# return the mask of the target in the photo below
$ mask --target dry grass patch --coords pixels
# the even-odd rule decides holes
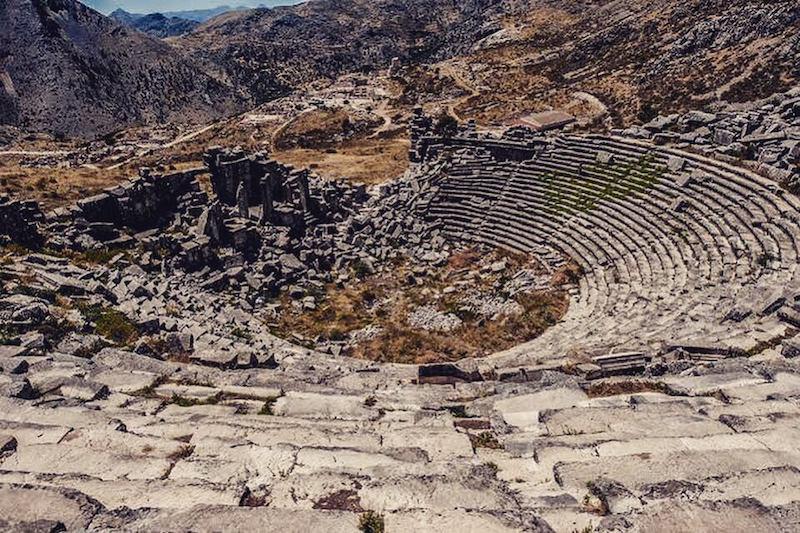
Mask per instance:
[[[301,311],[286,294],[281,299],[281,310],[275,323],[271,324],[273,333],[284,338],[299,334],[309,348],[325,342],[347,342],[346,352],[354,357],[388,362],[425,363],[457,360],[469,357],[480,357],[535,338],[557,322],[568,309],[567,292],[556,288],[523,292],[503,297],[515,311],[488,316],[472,310],[464,299],[467,295],[479,299],[484,295],[496,296],[501,287],[522,269],[542,268],[528,257],[497,251],[488,252],[475,249],[467,249],[452,256],[448,264],[439,269],[424,273],[400,260],[389,272],[366,277],[356,283],[343,287],[328,285],[317,297],[317,308],[311,311]],[[451,329],[426,329],[410,323],[409,316],[422,306],[436,309],[437,313],[449,316],[454,324]],[[488,272],[486,266],[501,260],[505,261],[506,268],[499,272]],[[372,334],[364,333],[369,325]],[[350,334],[358,335],[354,341]]]
[[[388,181],[402,174],[408,167],[408,152],[410,144],[405,138],[365,139],[325,149],[296,149],[277,151],[271,155],[282,163],[301,168],[309,168],[321,177],[331,179],[344,178],[357,183],[374,184]]]
[[[109,171],[97,168],[84,167],[68,168],[28,166],[21,164],[19,160],[11,161],[5,157],[0,165],[0,192],[10,194],[19,198],[38,200],[45,210],[72,203],[122,181],[130,175],[122,169]]]
[[[372,115],[355,115],[345,108],[331,108],[329,109],[316,109],[300,114],[274,133],[273,140],[273,146],[278,150],[283,150],[295,148],[308,148],[315,149],[329,147],[341,141],[365,137],[384,122],[379,117]]]

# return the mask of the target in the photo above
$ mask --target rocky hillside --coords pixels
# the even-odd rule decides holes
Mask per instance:
[[[241,109],[241,100],[234,89],[213,78],[166,44],[124,27],[73,0],[9,0],[0,4],[0,124],[11,124],[27,129],[72,136],[98,136],[134,123],[169,121],[206,121]]]
[[[346,71],[369,71],[386,66],[395,55],[408,65],[438,64],[474,97],[459,103],[459,115],[498,123],[519,114],[549,106],[559,107],[583,92],[607,105],[613,123],[618,125],[649,120],[658,113],[680,111],[718,101],[748,101],[791,88],[800,77],[800,4],[793,0],[727,2],[720,0],[471,0],[464,2],[432,0],[314,0],[298,6],[230,13],[211,20],[175,43],[195,59],[220,69],[218,74],[249,93],[256,103],[320,77],[333,77]]]
[[[574,92],[588,92],[606,104],[616,124],[650,120],[658,113],[696,108],[718,100],[737,102],[749,101],[791,88],[800,78],[800,4],[795,0],[754,1],[694,0],[504,0],[499,23],[503,28],[478,44],[471,53],[461,57],[456,65],[462,77],[478,95],[461,107],[462,114],[490,121],[534,109],[538,105],[560,105]]]
[[[556,107],[581,115],[580,106],[591,106],[590,121],[602,116],[606,107],[612,125],[623,126],[648,121],[658,114],[698,108],[717,101],[744,102],[789,89],[800,80],[800,7],[796,0],[755,1],[687,0],[317,0],[293,6],[234,11],[215,17],[185,35],[162,42],[123,27],[73,0],[10,0],[0,6],[0,123],[65,134],[91,136],[140,122],[201,121],[254,106],[298,89],[309,91],[309,82],[353,72],[372,73],[387,67],[395,56],[406,66],[406,86],[442,86],[440,94],[425,94],[425,102],[440,102],[461,118],[475,118],[484,124],[502,123],[526,113]],[[165,17],[142,29],[158,36],[174,35],[188,29],[168,27],[171,19]],[[412,98],[403,102],[402,113],[420,102]],[[423,75],[440,84],[413,79]]]
[[[296,6],[229,13],[212,19],[176,44],[193,57],[206,63],[219,66],[232,84],[249,90],[255,102],[262,102],[278,94],[320,77],[332,78],[346,72],[369,71],[387,66],[394,56],[412,62],[425,62],[436,54],[448,55],[469,49],[474,42],[498,29],[492,22],[493,7],[499,4],[498,0],[314,0]]]

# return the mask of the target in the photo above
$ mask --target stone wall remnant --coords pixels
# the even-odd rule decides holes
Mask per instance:
[[[41,245],[42,239],[36,224],[44,218],[37,202],[14,200],[7,195],[0,195],[0,237],[6,237],[12,242],[22,245],[36,248]]]

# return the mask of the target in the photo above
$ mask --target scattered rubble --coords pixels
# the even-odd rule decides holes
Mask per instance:
[[[623,136],[650,139],[657,145],[669,145],[692,150],[735,164],[741,164],[775,181],[795,193],[800,190],[800,89],[794,89],[786,93],[774,95],[760,102],[722,106],[714,113],[694,111],[681,115],[658,116],[648,123],[615,132]]]
[[[24,242],[19,231],[8,234],[0,271],[0,524],[21,529],[226,529],[264,529],[279,522],[297,529],[354,530],[359,523],[382,524],[388,531],[461,527],[482,531],[660,530],[711,529],[720,523],[755,530],[791,529],[800,487],[796,397],[800,396],[796,316],[800,309],[795,271],[800,251],[800,200],[761,175],[685,150],[616,137],[536,134],[519,129],[488,137],[468,125],[450,135],[437,135],[418,114],[412,151],[417,162],[403,179],[373,189],[326,181],[258,154],[215,148],[208,151],[205,168],[164,175],[146,171],[125,185],[44,217],[21,211],[43,241]],[[483,321],[513,315],[525,296],[555,285],[570,296],[569,309],[537,338],[485,357],[407,365],[346,357],[346,339],[328,343],[325,354],[300,334],[275,337],[272,325],[284,308],[312,313],[326,305],[325,287],[356,287],[409,261],[411,288],[424,274],[456,262],[465,246],[505,250],[481,255],[476,268],[437,288],[436,296],[467,308],[447,311],[422,301],[414,308],[419,328],[450,328],[468,312]],[[349,334],[368,343],[387,332],[361,323]],[[691,121],[707,125],[713,119],[699,114]],[[518,253],[536,261],[514,265]]]

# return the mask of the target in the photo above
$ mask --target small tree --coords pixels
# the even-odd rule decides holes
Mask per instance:
[[[451,115],[446,110],[442,110],[437,117],[434,128],[434,132],[438,135],[444,137],[451,137],[457,134],[459,124],[457,119]]]
[[[362,533],[385,533],[385,527],[383,516],[373,511],[368,511],[361,515],[359,522],[359,528]]]

